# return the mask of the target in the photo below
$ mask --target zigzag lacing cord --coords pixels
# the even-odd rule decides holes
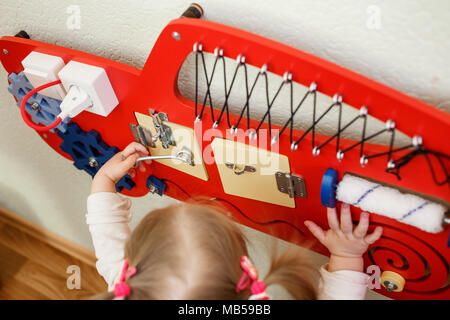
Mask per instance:
[[[421,155],[425,156],[434,181],[437,185],[450,184],[450,176],[444,164],[443,159],[450,160],[450,156],[437,152],[425,149],[422,145],[422,138],[417,135],[413,137],[411,144],[394,149],[395,133],[395,120],[387,120],[385,128],[367,137],[366,132],[368,110],[367,106],[362,106],[358,115],[342,127],[342,96],[338,93],[333,96],[333,103],[316,119],[316,90],[317,86],[314,81],[294,110],[292,76],[291,72],[286,72],[281,83],[272,99],[269,98],[269,88],[267,72],[268,65],[264,64],[259,71],[250,88],[245,57],[241,54],[236,58],[237,62],[229,88],[227,88],[226,65],[222,48],[216,48],[214,52],[215,58],[211,74],[209,78],[201,43],[194,43],[195,58],[195,110],[196,122],[201,120],[208,101],[214,128],[218,127],[226,111],[226,120],[231,132],[235,134],[245,112],[247,120],[247,127],[250,139],[254,140],[263,123],[267,119],[272,144],[276,143],[281,135],[289,125],[290,133],[291,152],[296,152],[299,144],[310,131],[312,135],[313,156],[318,156],[322,148],[336,138],[336,150],[338,162],[344,158],[344,154],[360,145],[360,163],[362,167],[366,166],[369,159],[387,155],[388,159],[386,172],[394,174],[400,179],[399,169],[410,161],[416,156]],[[282,127],[281,131],[276,136],[272,136],[271,119],[270,111],[284,86],[289,86],[290,94],[290,117]],[[232,126],[229,115],[228,101],[239,70],[243,68],[244,72],[246,95],[246,100],[236,123]],[[250,99],[260,78],[264,78],[267,109],[255,130],[250,128]],[[313,114],[312,125],[294,142],[293,135],[294,117],[309,95],[313,95]],[[315,141],[315,133],[316,125],[334,108],[338,108],[338,125],[336,133],[320,145],[316,146]],[[211,94],[211,86],[219,61],[222,61],[225,100],[217,120],[215,119]],[[391,133],[389,151],[371,155],[364,155],[364,143],[380,135],[385,132]],[[342,150],[340,148],[340,139],[342,132],[349,127],[359,119],[363,119],[363,127],[360,141]],[[201,58],[202,67],[206,81],[207,90],[199,113],[198,91],[199,57]],[[446,178],[442,181],[437,180],[436,174],[428,155],[434,155],[437,159]],[[415,150],[394,161],[391,155],[410,148]]]

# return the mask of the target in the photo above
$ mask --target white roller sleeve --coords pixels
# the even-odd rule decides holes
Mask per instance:
[[[442,225],[446,208],[441,205],[411,194],[402,193],[396,189],[383,186],[358,177],[346,174],[338,185],[336,195],[338,200],[361,208],[362,210],[392,218],[404,223],[412,225],[422,230],[432,233],[437,233],[443,230]]]

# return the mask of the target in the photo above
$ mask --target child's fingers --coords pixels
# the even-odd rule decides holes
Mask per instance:
[[[360,216],[360,220],[358,225],[357,226],[354,231],[354,236],[358,238],[361,238],[365,236],[367,232],[369,224],[369,214],[366,212],[362,212]]]
[[[139,158],[139,154],[138,153],[134,153],[130,155],[119,164],[121,169],[126,172],[127,171],[134,167],[135,164],[137,159]]]
[[[327,208],[327,214],[328,222],[330,229],[334,230],[335,231],[339,231],[340,227],[339,228],[339,223],[337,217],[336,208]]]
[[[380,226],[379,226],[375,228],[374,232],[368,235],[364,238],[364,241],[368,244],[372,244],[378,240],[381,236],[383,232],[383,228]]]
[[[351,215],[350,208],[348,204],[344,203],[342,203],[340,217],[340,223],[341,231],[345,234],[351,234],[353,229],[353,225]]]
[[[136,142],[132,142],[120,153],[126,158],[131,155],[131,154],[140,152],[141,153],[145,155],[148,155],[149,153],[147,149],[142,145]]]
[[[132,177],[130,178],[134,178],[136,175],[136,170],[134,169],[130,169],[128,172],[128,174]]]
[[[143,160],[145,161],[140,161],[138,166],[140,171],[143,172],[145,172],[146,171],[145,164],[149,165],[150,163],[151,165],[151,160]],[[140,152],[137,153],[139,154],[141,158],[142,157],[146,156],[146,155]]]
[[[145,166],[142,160],[140,163],[139,161],[138,167],[140,172],[145,172],[146,170]]]
[[[325,239],[325,233],[323,229],[313,222],[311,221],[305,221],[304,223],[305,225],[314,236],[315,236],[322,244]]]

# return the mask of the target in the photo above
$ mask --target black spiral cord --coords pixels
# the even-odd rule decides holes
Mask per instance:
[[[272,99],[269,96],[269,82],[267,74],[267,64],[263,65],[250,86],[249,83],[247,66],[245,62],[245,56],[240,55],[236,58],[237,62],[229,88],[227,88],[226,69],[226,64],[222,49],[216,48],[214,52],[215,58],[211,73],[209,78],[201,43],[196,43],[194,47],[195,57],[195,113],[196,121],[201,121],[208,101],[214,129],[218,126],[225,114],[229,129],[236,131],[245,113],[247,120],[247,129],[251,135],[256,136],[263,123],[267,119],[270,136],[272,143],[276,143],[283,132],[289,127],[290,133],[291,152],[295,152],[301,142],[310,131],[312,135],[313,156],[318,156],[322,148],[335,139],[337,159],[341,162],[345,153],[359,146],[360,150],[360,163],[364,168],[370,159],[382,156],[387,156],[387,167],[386,172],[393,174],[400,180],[400,169],[417,156],[424,155],[433,178],[434,182],[438,185],[448,184],[450,189],[450,176],[444,161],[450,161],[450,156],[442,153],[426,149],[422,145],[420,136],[415,136],[411,144],[394,149],[395,135],[395,124],[394,120],[387,120],[385,128],[366,137],[367,118],[368,110],[366,106],[361,107],[359,115],[344,125],[342,125],[342,95],[336,94],[333,98],[333,103],[316,119],[316,83],[313,82],[296,107],[294,109],[292,74],[288,72],[284,74],[283,79]],[[284,86],[288,86],[290,95],[290,116],[276,136],[272,136],[271,109]],[[246,96],[245,103],[235,124],[230,123],[229,98],[240,68],[244,71]],[[250,100],[256,85],[260,79],[264,79],[266,103],[267,109],[255,130],[250,128]],[[315,140],[316,125],[334,108],[339,108],[337,131],[324,142],[316,147]],[[293,140],[294,122],[294,117],[311,94],[313,98],[313,109],[312,124],[297,140]],[[211,94],[211,85],[219,63],[222,63],[225,99],[217,121],[215,118],[213,100]],[[364,143],[386,132],[391,133],[388,151],[370,155],[364,155]],[[363,120],[361,139],[345,149],[340,149],[340,140],[342,132],[359,120]],[[199,111],[198,83],[199,71],[199,59],[200,57],[207,88],[203,102]],[[430,156],[436,157],[445,177],[442,181],[438,180],[435,170],[430,160]],[[393,154],[411,148],[415,149],[397,159],[392,158]]]

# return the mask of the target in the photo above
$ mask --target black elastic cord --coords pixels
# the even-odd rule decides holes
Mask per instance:
[[[293,143],[296,145],[298,145],[304,138],[320,121],[333,107],[341,104],[338,102],[333,102],[321,116],[316,120],[313,123],[303,134],[298,140]]]
[[[423,155],[426,160],[434,182],[435,184],[440,186],[446,184],[450,187],[450,176],[445,164],[443,160],[450,161],[450,156],[439,152],[428,150],[420,146],[419,148],[406,154],[398,159],[393,160],[394,168],[387,168],[385,172],[393,174],[401,181],[400,173],[400,169],[408,163],[418,156]],[[430,159],[430,156],[435,156],[445,176],[445,179],[441,181],[438,180],[436,173]]]
[[[239,62],[235,69],[231,83],[228,92],[226,89],[225,101],[223,106],[222,107],[217,123],[220,123],[221,120],[224,112],[226,109],[226,113],[227,123],[230,129],[232,126],[230,122],[229,113],[228,103],[229,97],[233,88],[237,74],[239,70],[243,65],[246,70],[246,66],[243,62]],[[226,82],[225,71],[224,71],[224,82],[226,86]],[[224,63],[224,70],[225,70],[225,62]]]
[[[255,77],[251,86],[249,86],[248,71],[245,62],[239,60],[235,68],[232,80],[229,88],[227,88],[226,71],[226,63],[222,54],[216,56],[210,78],[208,75],[204,55],[201,50],[197,50],[195,64],[195,117],[201,118],[208,100],[210,105],[211,116],[213,123],[219,125],[225,112],[229,128],[238,129],[245,113],[247,118],[247,129],[250,129],[250,99],[259,80],[264,77],[266,97],[266,111],[256,127],[256,134],[267,119],[271,140],[272,136],[271,110],[281,91],[288,83],[290,92],[290,116],[275,138],[278,139],[289,126],[290,132],[291,151],[305,138],[308,133],[312,132],[312,147],[318,151],[336,138],[336,151],[342,155],[360,145],[360,158],[366,160],[387,155],[388,165],[387,172],[394,174],[400,179],[400,169],[418,155],[424,155],[426,159],[435,183],[439,185],[450,184],[448,172],[442,159],[450,159],[448,155],[428,150],[421,147],[395,160],[392,158],[393,154],[414,147],[410,144],[399,148],[394,148],[395,142],[395,128],[385,128],[366,137],[367,121],[367,112],[361,113],[342,127],[342,103],[340,97],[329,106],[326,111],[316,118],[317,96],[315,89],[308,89],[294,110],[293,83],[290,76],[283,79],[271,100],[269,94],[269,83],[266,70],[261,69]],[[235,125],[230,124],[229,100],[238,72],[242,67],[244,71],[246,96],[245,103],[240,112],[239,117]],[[312,125],[293,143],[294,118],[310,94],[313,94],[313,110]],[[315,147],[315,140],[316,126],[335,106],[339,107],[337,132],[319,145]],[[213,104],[211,93],[211,86],[218,62],[222,59],[225,100],[217,120],[214,119]],[[388,151],[370,155],[364,155],[364,143],[382,134],[387,131],[391,133]],[[343,150],[340,150],[341,133],[362,117],[363,125],[360,141],[356,142]],[[198,112],[198,71],[199,65],[198,58],[200,54],[207,87],[200,114]],[[447,178],[439,182],[429,156],[435,156]]]

